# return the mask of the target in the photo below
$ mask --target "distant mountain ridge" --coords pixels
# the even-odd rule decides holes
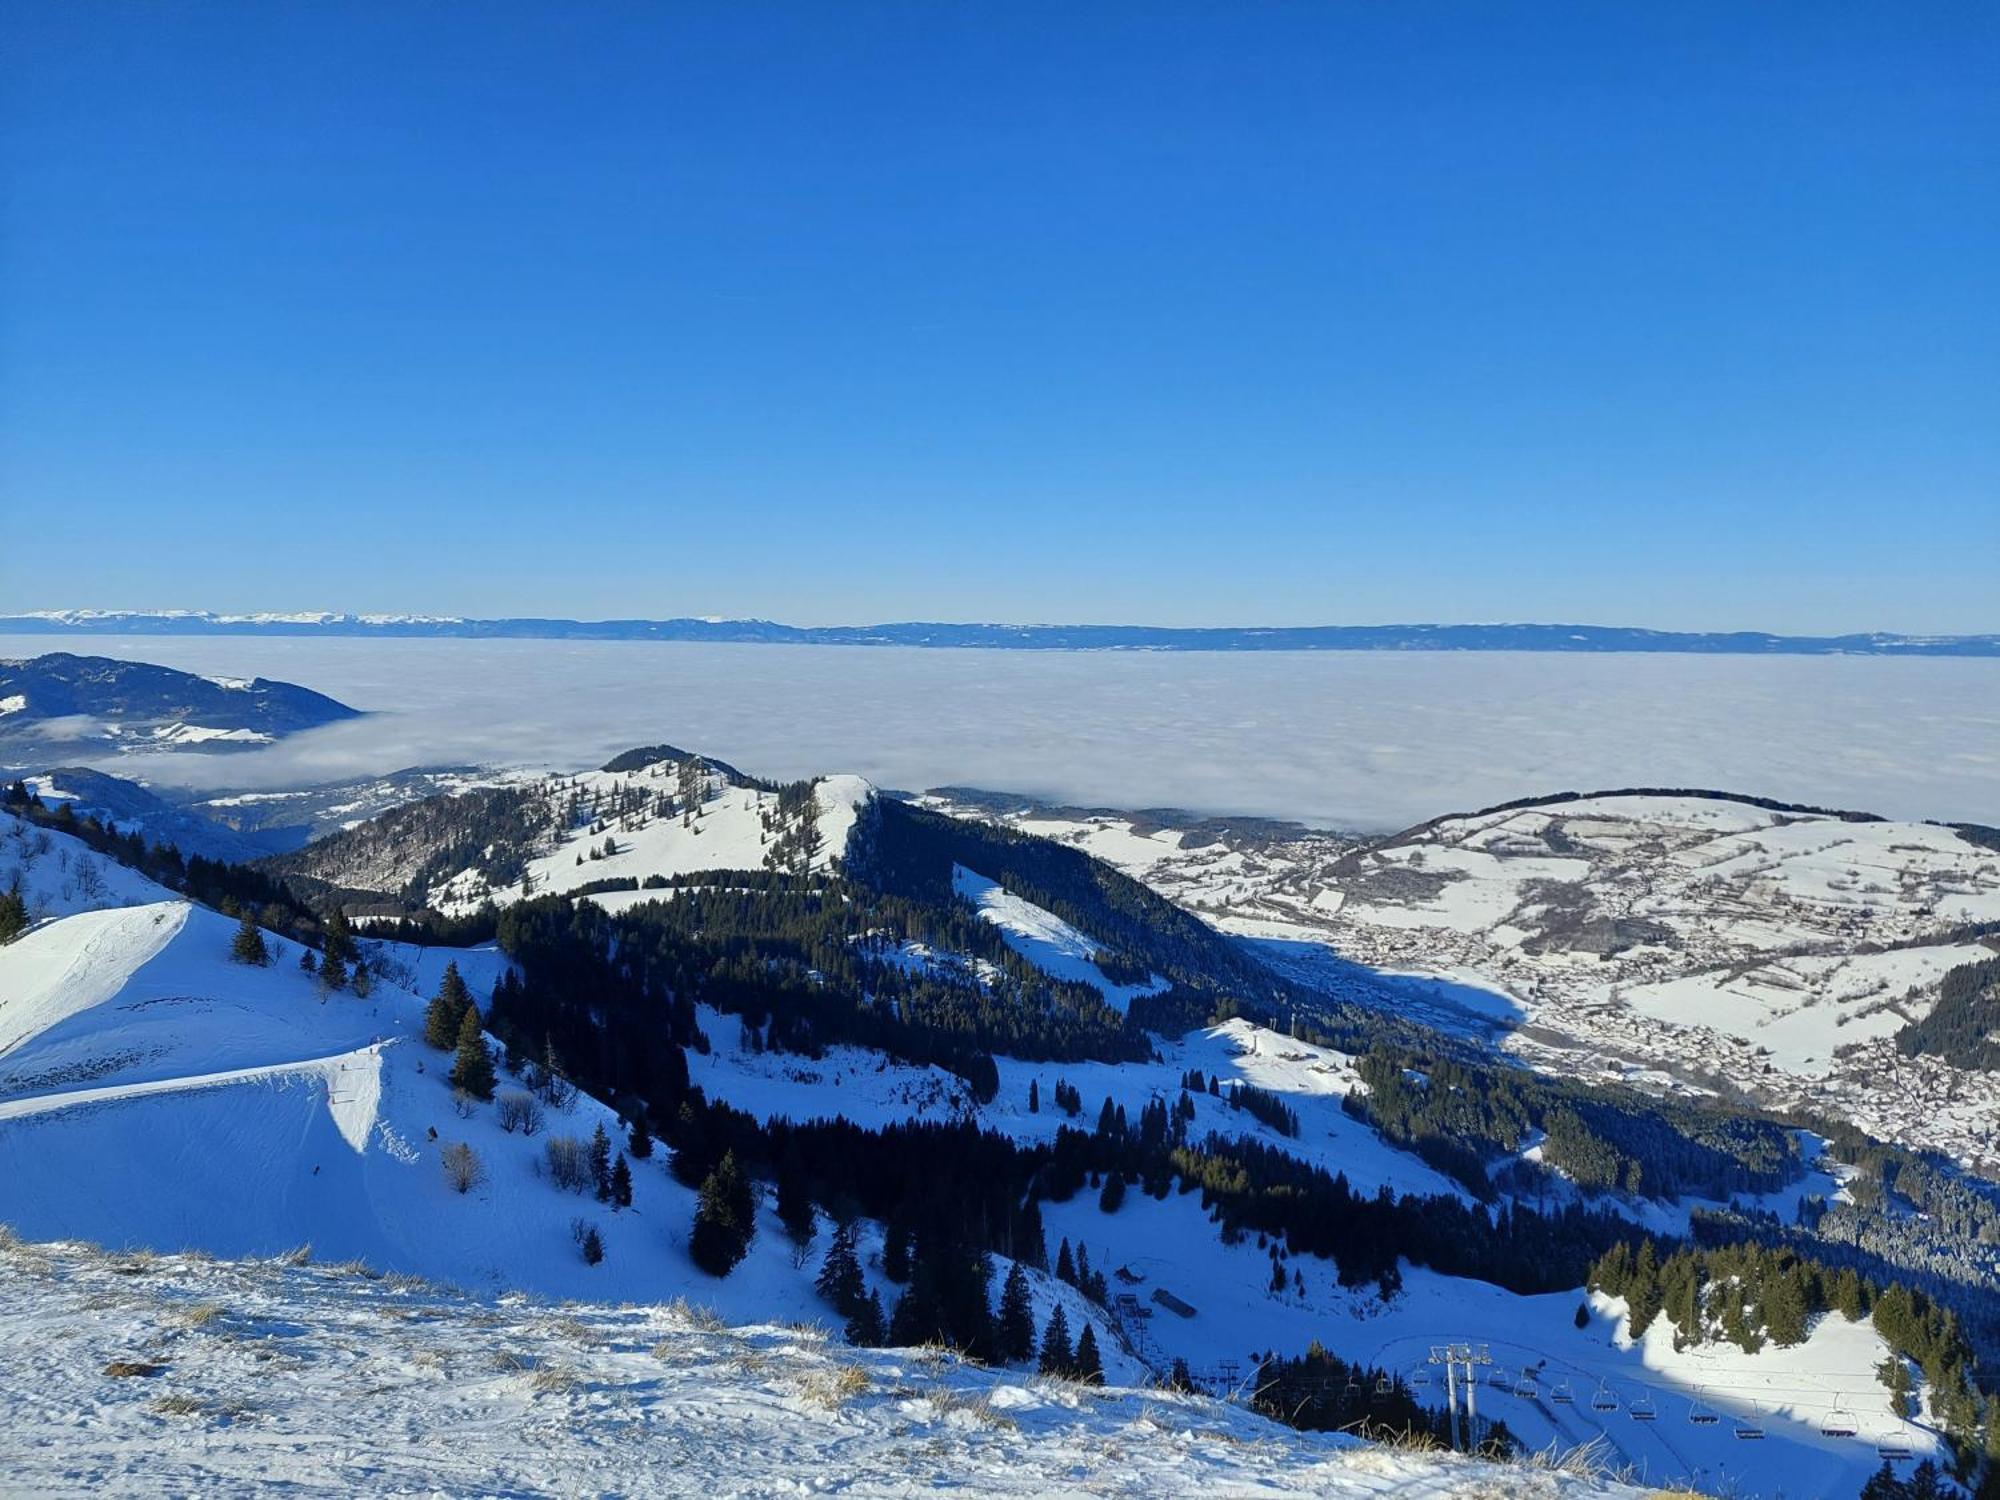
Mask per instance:
[[[141,750],[233,750],[269,744],[288,734],[360,716],[360,711],[297,684],[265,679],[214,679],[147,663],[55,652],[24,660],[0,659],[0,764],[29,764],[56,754],[64,763],[80,755]]]
[[[533,617],[473,618],[450,616],[321,612],[230,614],[201,611],[59,610],[0,616],[0,633],[59,635],[230,635],[593,640],[880,646],[992,649],[1209,651],[1483,651],[2000,657],[2000,634],[1930,635],[1865,632],[1828,636],[1798,636],[1759,632],[1662,631],[1629,627],[1559,624],[1408,624],[1277,627],[1195,627],[917,622],[809,627],[752,619],[677,618],[588,621]]]

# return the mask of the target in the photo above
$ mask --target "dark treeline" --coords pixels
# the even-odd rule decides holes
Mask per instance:
[[[1944,975],[1937,1004],[1928,1015],[1903,1027],[1896,1035],[1897,1048],[1904,1056],[1936,1055],[1958,1067],[1982,1070],[2000,1070],[2000,956],[1954,967]]]
[[[1272,1355],[1259,1362],[1251,1401],[1252,1407],[1275,1419],[1304,1430],[1349,1432],[1373,1440],[1406,1443],[1433,1443],[1444,1448],[1461,1446],[1459,1435],[1452,1432],[1450,1414],[1418,1401],[1404,1382],[1382,1370],[1342,1360],[1314,1340],[1303,1356],[1288,1359]],[[1494,1422],[1481,1434],[1477,1450],[1484,1456],[1499,1459],[1511,1455],[1517,1446],[1503,1423]]]
[[[1932,1409],[1954,1441],[1969,1448],[1977,1442],[1983,1417],[2000,1415],[2000,1402],[1982,1395],[1976,1379],[1975,1359],[1954,1313],[1915,1289],[1900,1284],[1878,1285],[1848,1267],[1837,1269],[1790,1249],[1746,1242],[1710,1247],[1685,1246],[1663,1254],[1652,1241],[1614,1246],[1589,1269],[1589,1286],[1627,1300],[1632,1334],[1637,1337],[1662,1315],[1674,1326],[1677,1348],[1725,1339],[1754,1354],[1767,1342],[1786,1347],[1805,1341],[1816,1318],[1835,1312],[1853,1322],[1866,1317],[1897,1356],[1877,1371],[1901,1414],[1909,1416],[1912,1385],[1904,1360],[1914,1364],[1925,1377]]]
[[[952,902],[954,865],[971,870],[1070,923],[1116,954],[1110,961],[1120,976],[1153,975],[1173,985],[1178,997],[1171,1006],[1153,1005],[1160,1029],[1181,1030],[1204,1021],[1217,996],[1226,991],[1250,1014],[1269,1017],[1301,1001],[1292,988],[1195,917],[1133,879],[1071,847],[1008,828],[957,819],[882,798],[859,829],[848,859],[849,876],[874,888],[930,905]],[[1174,1026],[1164,1011],[1190,1015]]]
[[[1358,1070],[1369,1091],[1350,1095],[1350,1110],[1484,1198],[1494,1195],[1488,1164],[1521,1151],[1536,1131],[1543,1132],[1542,1159],[1586,1190],[1619,1190],[1669,1200],[1688,1194],[1723,1199],[1738,1193],[1772,1192],[1797,1176],[1800,1166],[1793,1138],[1777,1123],[1702,1104],[1649,1099],[1510,1069],[1434,1057],[1378,1043],[1359,1059]]]

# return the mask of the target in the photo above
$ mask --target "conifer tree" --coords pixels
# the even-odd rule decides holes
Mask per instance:
[[[645,1115],[643,1109],[632,1123],[628,1143],[628,1152],[634,1160],[646,1160],[652,1155],[652,1139],[646,1123]]]
[[[440,1050],[450,1050],[455,1046],[465,1010],[473,1005],[473,1000],[458,971],[456,964],[453,960],[447,964],[438,989],[426,1009],[425,1038],[430,1045]]]
[[[1056,1262],[1055,1273],[1058,1280],[1071,1285],[1076,1285],[1077,1275],[1069,1241],[1065,1236],[1060,1244]]]
[[[1039,1109],[1039,1095],[1037,1081],[1031,1078],[1028,1093],[1028,1109],[1030,1113],[1037,1113]]]
[[[1100,1210],[1108,1214],[1115,1213],[1122,1205],[1125,1196],[1126,1186],[1122,1174],[1115,1169],[1107,1173],[1099,1202]]]
[[[270,954],[261,929],[250,914],[246,912],[240,922],[231,946],[232,961],[258,966],[269,964]]]
[[[885,1236],[883,1263],[883,1272],[890,1280],[900,1283],[907,1282],[911,1273],[913,1231],[908,1220],[899,1209],[892,1217]]]
[[[587,1228],[583,1236],[580,1247],[581,1254],[586,1264],[593,1266],[600,1264],[604,1257],[604,1250],[601,1236],[596,1226],[592,1225]]]
[[[611,1200],[615,1207],[630,1207],[632,1202],[633,1184],[631,1170],[626,1157],[621,1151],[611,1171]]]
[[[883,1312],[878,1294],[871,1290],[859,1304],[855,1312],[848,1320],[844,1331],[849,1342],[859,1347],[880,1347],[886,1340],[886,1328]]]
[[[496,1079],[494,1061],[481,1029],[480,1017],[476,1006],[469,1006],[462,1017],[450,1080],[453,1085],[478,1099],[489,1100],[493,1097]]]
[[[1085,1383],[1095,1385],[1103,1383],[1103,1365],[1092,1326],[1086,1322],[1076,1343],[1073,1362],[1074,1378]]]
[[[1010,1270],[1003,1285],[996,1330],[996,1341],[1001,1359],[1011,1363],[1027,1359],[1035,1352],[1035,1334],[1032,1304],[1027,1279],[1020,1263],[1016,1262]]]
[[[702,1184],[689,1243],[690,1254],[697,1264],[714,1276],[727,1276],[744,1257],[754,1234],[754,1188],[738,1164],[733,1151],[728,1151]]]
[[[12,941],[26,931],[28,924],[28,912],[18,869],[6,891],[0,894],[0,945]]]
[[[815,1282],[816,1291],[845,1317],[851,1319],[861,1311],[866,1299],[866,1287],[855,1250],[855,1232],[851,1223],[836,1224],[828,1250]]]
[[[595,1194],[599,1201],[609,1201],[612,1189],[609,1139],[601,1120],[596,1125],[588,1147],[588,1166]]]
[[[776,1212],[788,1235],[796,1245],[803,1247],[809,1244],[815,1233],[815,1213],[803,1168],[794,1155],[788,1154],[779,1167],[776,1190]]]
[[[1067,1321],[1062,1305],[1057,1303],[1044,1330],[1039,1351],[1038,1369],[1043,1375],[1066,1376],[1073,1366],[1074,1356],[1070,1341]]]

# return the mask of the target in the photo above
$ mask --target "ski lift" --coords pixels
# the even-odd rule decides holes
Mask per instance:
[[[1501,1367],[1495,1366],[1491,1371],[1488,1378],[1489,1385],[1495,1389],[1506,1390],[1510,1388],[1512,1383]]]
[[[1407,1384],[1416,1389],[1426,1389],[1430,1386],[1431,1378],[1429,1367],[1425,1365],[1419,1365],[1414,1368]]]
[[[1392,1391],[1392,1383],[1384,1372],[1379,1375],[1374,1383],[1373,1393],[1376,1398],[1384,1398],[1390,1395]]]
[[[1615,1393],[1605,1384],[1600,1381],[1600,1385],[1589,1401],[1590,1406],[1595,1412],[1612,1412],[1619,1409],[1620,1403]]]
[[[1517,1397],[1532,1400],[1538,1396],[1538,1389],[1533,1377],[1525,1371],[1521,1378],[1515,1385],[1512,1393]]]
[[[1703,1400],[1700,1389],[1697,1388],[1696,1396],[1689,1409],[1688,1420],[1690,1424],[1700,1426],[1713,1426],[1719,1422],[1719,1414]]]
[[[1572,1405],[1575,1399],[1572,1387],[1569,1380],[1565,1379],[1551,1391],[1551,1401],[1558,1404]]]
[[[1761,1408],[1757,1408],[1751,1418],[1742,1418],[1737,1421],[1734,1428],[1734,1437],[1739,1440],[1764,1440],[1766,1433],[1761,1421]]]
[[[1876,1449],[1877,1455],[1886,1461],[1893,1462],[1907,1461],[1913,1456],[1911,1448],[1899,1442],[1886,1440],[1878,1443]]]
[[[1858,1432],[1855,1416],[1841,1405],[1841,1398],[1837,1392],[1834,1404],[1820,1423],[1820,1432],[1823,1437],[1834,1438],[1854,1438]]]
[[[1342,1393],[1342,1400],[1343,1406],[1350,1406],[1360,1397],[1362,1389],[1357,1377],[1350,1377]]]
[[[1631,1404],[1628,1414],[1632,1420],[1640,1422],[1651,1422],[1657,1419],[1657,1408],[1651,1397],[1643,1395]]]

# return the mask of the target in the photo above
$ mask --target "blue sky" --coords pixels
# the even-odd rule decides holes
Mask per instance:
[[[16,6],[0,66],[0,506],[14,543],[0,548],[0,608],[122,605],[620,615],[755,614],[808,623],[908,618],[1244,623],[1560,619],[1702,628],[2000,630],[2000,11],[1984,4],[943,4],[258,4]]]

